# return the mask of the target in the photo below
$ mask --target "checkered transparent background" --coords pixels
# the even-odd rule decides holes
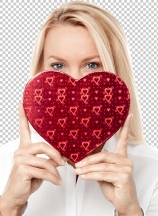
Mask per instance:
[[[23,89],[27,81],[27,75],[29,70],[29,66],[35,39],[41,26],[52,10],[67,1],[34,1],[9,1],[0,1],[0,49],[0,67],[1,65],[0,90],[1,95],[0,100],[0,145],[6,144],[9,140],[13,140],[19,136],[18,109],[18,102],[21,101]],[[121,24],[127,36],[129,42],[134,74],[138,90],[141,106],[143,126],[143,132],[147,142],[154,147],[158,147],[157,124],[158,116],[157,105],[158,93],[157,86],[158,77],[157,64],[157,45],[158,36],[157,23],[158,5],[157,1],[117,1],[105,1],[87,0],[109,11]]]

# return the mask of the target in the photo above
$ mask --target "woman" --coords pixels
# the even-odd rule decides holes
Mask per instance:
[[[53,148],[29,126],[23,109],[23,105],[19,102],[20,138],[5,145],[0,150],[0,212],[2,216],[27,215],[31,216],[38,215],[72,216],[77,215],[85,216],[90,215],[108,216],[112,215],[127,216],[139,216],[144,215],[151,216],[157,216],[158,212],[158,151],[146,144],[142,132],[139,103],[137,97],[137,93],[128,50],[128,46],[126,37],[121,27],[116,19],[111,15],[102,9],[92,4],[81,1],[74,1],[66,4],[55,10],[50,16],[43,26],[37,40],[34,51],[31,65],[29,78],[44,70],[62,71],[77,79],[95,71],[109,71],[115,73],[123,79],[130,90],[131,100],[131,105],[129,114],[124,124],[117,133],[106,142],[88,156],[78,163],[74,164]],[[130,124],[130,121],[133,113],[133,119]]]

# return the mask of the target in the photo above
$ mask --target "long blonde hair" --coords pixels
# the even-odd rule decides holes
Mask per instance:
[[[77,26],[82,26],[86,28],[90,33],[93,38],[105,71],[113,72],[119,76],[126,84],[129,89],[130,93],[131,104],[129,112],[133,112],[133,118],[130,131],[128,143],[133,144],[147,144],[143,136],[140,106],[134,76],[131,62],[128,42],[125,34],[121,26],[117,20],[109,13],[101,8],[91,3],[86,2],[82,1],[73,1],[62,5],[58,8],[53,11],[48,18],[40,30],[39,34],[36,41],[34,48],[31,62],[30,66],[29,79],[38,73],[43,70],[43,50],[45,37],[49,30],[55,27],[60,26],[66,25]],[[117,139],[121,128],[116,133]]]

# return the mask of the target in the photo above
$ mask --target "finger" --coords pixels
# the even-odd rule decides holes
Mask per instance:
[[[87,165],[96,164],[103,163],[101,162],[116,164],[125,164],[129,162],[127,162],[128,158],[124,158],[120,155],[115,154],[115,153],[104,151],[97,153],[93,155],[91,155],[85,158],[79,162],[74,165],[77,167],[82,167]]]
[[[62,155],[63,160],[66,162],[69,160],[68,158]]]
[[[58,178],[56,178],[56,176],[51,173],[50,173],[47,171],[46,170],[33,167],[32,167],[25,165],[26,166],[22,165],[20,166],[24,166],[25,169],[27,173],[27,175],[29,178],[30,179],[37,178],[35,179],[40,179],[44,180],[49,181],[56,185],[60,185],[61,183],[61,179],[60,182]]]
[[[54,167],[58,167],[59,166],[53,159],[49,158],[48,160],[52,163]]]
[[[133,115],[131,112],[126,119],[122,127],[118,138],[117,145],[115,153],[119,154],[123,156],[127,157],[127,144],[130,130],[131,122],[131,120]]]
[[[86,174],[92,172],[116,172],[114,173],[123,172],[131,172],[132,168],[132,166],[125,165],[113,164],[103,163],[98,164],[90,165],[75,169],[76,174],[80,175],[82,174]]]
[[[26,155],[28,156],[19,156],[15,158],[14,163],[18,165],[21,164],[28,165],[32,167],[43,169],[52,174],[57,178],[60,180],[61,180],[61,178],[58,171],[57,170],[53,165],[49,159],[41,158],[30,155]]]
[[[116,173],[112,172],[92,172],[90,173],[89,173],[81,175],[79,176],[83,179],[90,180],[102,181],[109,182],[115,184],[120,183],[121,181],[122,186],[124,182],[129,182],[130,175],[126,173],[118,173],[116,176]]]
[[[46,155],[56,163],[56,164],[61,165],[65,165],[65,161],[62,158],[60,153],[53,147],[43,142],[39,142],[41,143],[34,143],[21,149],[16,150],[14,154],[14,157],[21,156],[23,156],[25,154],[37,156],[35,155],[39,154],[44,154]]]
[[[27,118],[24,111],[23,104],[21,103],[19,103],[19,122],[20,138],[20,147],[24,147],[30,144],[31,142],[31,138],[30,131],[28,123]]]

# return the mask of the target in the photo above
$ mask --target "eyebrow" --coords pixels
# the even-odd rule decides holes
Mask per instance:
[[[62,61],[66,61],[66,60],[61,58],[57,56],[52,55],[48,57],[48,59],[51,58],[58,59],[56,60]],[[101,58],[100,57],[99,55],[94,55],[96,56],[91,56],[84,59],[83,60],[83,61],[87,61],[91,59],[97,58]]]

